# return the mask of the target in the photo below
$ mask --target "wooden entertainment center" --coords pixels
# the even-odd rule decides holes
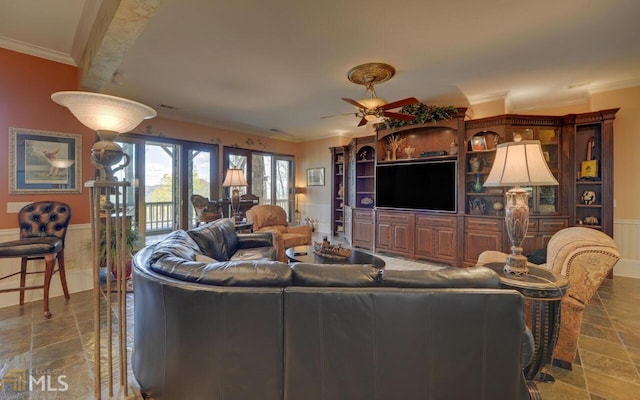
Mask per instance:
[[[613,123],[617,109],[560,116],[549,116],[508,114],[474,120],[464,121],[466,108],[459,108],[456,118],[423,124],[406,125],[392,129],[379,126],[375,136],[354,138],[348,146],[332,147],[332,233],[343,236],[352,246],[396,254],[409,258],[440,262],[461,267],[474,265],[480,253],[485,250],[511,251],[504,223],[504,188],[486,188],[482,186],[492,165],[497,144],[512,141],[516,133],[524,140],[540,140],[545,158],[560,186],[530,187],[530,223],[523,247],[526,255],[545,248],[551,236],[560,229],[581,224],[613,236]],[[403,184],[396,197],[383,190],[394,184]],[[434,178],[424,176],[425,169],[434,167],[443,174]],[[416,199],[409,201],[401,195],[410,192],[415,193]],[[393,169],[397,169],[397,182],[392,182]],[[451,165],[456,165],[455,173],[446,174]],[[376,199],[377,193],[385,203],[382,207]],[[395,153],[389,146],[394,140],[397,145]],[[392,206],[394,201],[407,206]]]

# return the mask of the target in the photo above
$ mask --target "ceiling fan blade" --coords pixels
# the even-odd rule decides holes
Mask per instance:
[[[417,103],[419,103],[419,100],[414,97],[410,97],[408,98],[389,103],[379,107],[380,108],[384,110],[392,109],[409,105]]]
[[[350,112],[352,113],[347,113],[339,114],[324,116],[320,117],[321,119],[328,118],[336,117],[341,116],[352,115],[357,117],[358,115],[358,113]]]
[[[384,115],[385,117],[398,120],[411,121],[415,120],[415,116],[411,115],[404,114],[392,112],[385,112]]]
[[[364,118],[362,118],[357,126],[359,127],[367,124],[367,120]]]
[[[358,108],[359,109],[365,109],[367,108],[356,101],[352,99],[346,98],[341,98],[342,100],[347,102],[352,105]]]

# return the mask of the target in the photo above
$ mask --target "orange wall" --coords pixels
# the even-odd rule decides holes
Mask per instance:
[[[53,199],[68,203],[74,211],[72,224],[88,223],[90,219],[88,208],[89,191],[83,188],[81,194],[9,195],[8,158],[8,128],[13,127],[37,130],[81,134],[83,139],[82,158],[82,183],[94,178],[94,169],[89,160],[90,149],[95,139],[95,134],[76,119],[68,109],[57,104],[50,99],[52,93],[64,90],[77,90],[78,68],[0,48],[0,83],[0,144],[0,169],[5,172],[0,173],[0,229],[16,228],[17,215],[7,213],[7,202],[26,202]],[[133,132],[154,136],[158,136],[218,144],[221,154],[223,146],[232,146],[281,154],[296,155],[297,144],[243,133],[207,127],[195,124],[158,118],[142,122]]]
[[[64,90],[76,90],[78,69],[67,65],[30,56],[0,48],[0,215],[0,228],[17,228],[17,218],[15,214],[7,214],[7,202],[27,202],[54,199],[68,203],[74,212],[72,219],[72,224],[89,223],[88,202],[88,190],[82,189],[82,194],[44,194],[8,195],[9,179],[8,127],[13,127],[37,130],[82,134],[82,181],[91,179],[86,171],[94,171],[87,156],[95,138],[95,134],[78,122],[68,110],[50,100],[51,93]]]

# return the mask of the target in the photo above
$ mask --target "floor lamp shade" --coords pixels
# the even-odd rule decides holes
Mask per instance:
[[[124,156],[125,164],[117,169],[124,168],[129,162],[129,156],[124,154],[120,146],[114,142],[120,133],[129,132],[145,120],[156,116],[156,111],[150,107],[134,101],[113,96],[95,93],[78,91],[64,91],[51,94],[52,101],[68,108],[71,112],[81,123],[97,132],[100,140],[93,145],[91,152],[91,162],[100,172],[100,179],[114,180],[112,166],[120,162]]]
[[[223,187],[232,187],[231,205],[233,213],[234,218],[238,217],[238,213],[240,202],[239,192],[238,187],[249,186],[245,178],[244,173],[242,169],[232,168],[228,169],[223,183]]]
[[[507,258],[507,263],[504,271],[517,274],[526,274],[528,271],[526,258],[522,253],[521,245],[526,235],[529,222],[528,192],[519,186],[540,186],[559,185],[548,166],[543,154],[540,142],[536,140],[516,141],[497,145],[496,154],[493,165],[484,185],[488,187],[515,187],[506,192],[505,221],[508,235],[512,244],[511,253]]]

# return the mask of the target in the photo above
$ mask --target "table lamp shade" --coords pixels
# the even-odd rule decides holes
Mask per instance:
[[[534,140],[504,143],[497,146],[496,154],[492,169],[483,185],[488,187],[503,186],[537,186],[558,185],[558,182],[551,172],[545,160],[541,147],[540,141]]]
[[[223,187],[248,186],[247,182],[245,178],[244,173],[242,169],[238,169],[232,168],[234,169],[228,169],[223,183]]]

